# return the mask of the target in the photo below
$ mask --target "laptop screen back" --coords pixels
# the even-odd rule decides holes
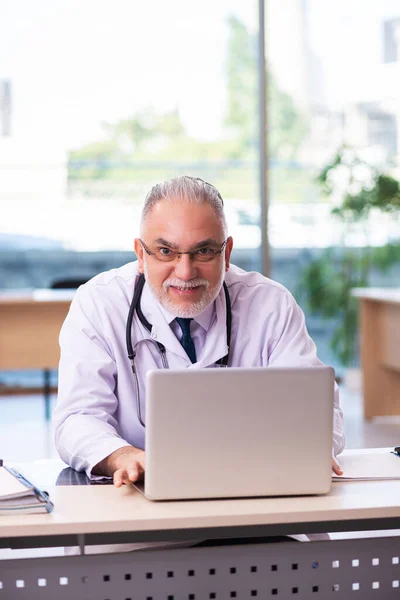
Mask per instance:
[[[164,370],[150,371],[147,376],[146,420],[146,461],[145,494],[150,499],[177,499],[293,495],[326,493],[330,490],[334,393],[334,371],[331,367],[319,366],[304,368],[267,368],[189,369],[184,371]]]

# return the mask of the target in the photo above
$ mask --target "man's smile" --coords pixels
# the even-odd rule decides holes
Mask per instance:
[[[194,296],[200,291],[204,289],[203,285],[192,287],[183,287],[170,285],[168,289],[172,291],[180,296],[184,296],[189,297]]]

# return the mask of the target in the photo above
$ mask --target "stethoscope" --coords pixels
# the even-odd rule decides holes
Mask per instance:
[[[136,353],[133,349],[131,335],[133,321],[135,310],[142,325],[151,333],[152,329],[152,325],[147,320],[143,314],[140,304],[143,289],[145,282],[145,276],[141,273],[136,283],[133,298],[130,307],[126,327],[126,343],[128,356],[131,363],[132,371],[135,380],[136,390],[136,399],[138,418],[141,425],[145,428],[145,424],[142,418],[140,404],[139,385],[135,362]],[[229,293],[225,281],[223,287],[225,295],[226,305],[226,329],[228,350],[227,354],[215,363],[221,367],[228,367],[231,336],[231,331],[232,313]],[[166,349],[163,344],[150,338],[148,341],[155,343],[158,347],[161,357],[163,368],[168,369],[168,364],[166,356]]]

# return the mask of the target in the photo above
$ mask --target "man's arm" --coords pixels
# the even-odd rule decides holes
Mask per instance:
[[[145,452],[132,446],[124,446],[111,454],[98,463],[92,470],[92,474],[103,476],[113,477],[114,485],[117,487],[137,481],[145,470]]]
[[[100,326],[95,324],[104,322],[104,316],[97,313],[95,308],[96,302],[91,289],[84,286],[76,294],[60,334],[61,358],[59,368],[59,387],[57,403],[53,416],[56,446],[61,458],[74,469],[87,472],[88,477],[92,477],[92,468],[106,457],[128,444],[118,433],[118,424],[116,419],[118,400],[115,394],[116,378],[116,363]]]

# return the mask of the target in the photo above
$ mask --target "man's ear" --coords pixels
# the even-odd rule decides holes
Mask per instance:
[[[233,247],[233,239],[230,235],[227,240],[227,242],[225,250],[225,270],[227,271],[229,270],[230,262],[230,258]]]
[[[138,262],[139,273],[144,273],[144,258],[143,256],[144,250],[139,238],[134,239],[134,250],[137,256]]]

